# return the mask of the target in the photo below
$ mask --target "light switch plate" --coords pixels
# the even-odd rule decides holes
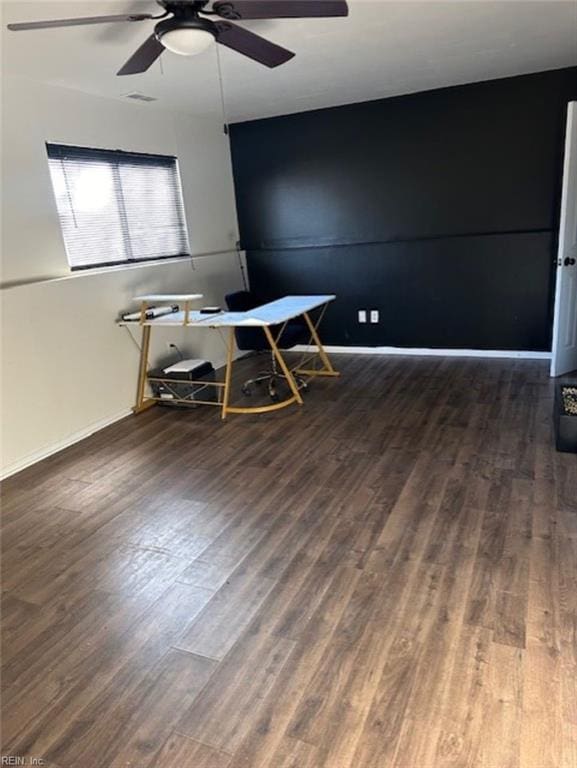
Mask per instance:
[[[373,310],[370,310],[370,322],[373,324],[379,323],[379,310],[375,309],[371,309]]]

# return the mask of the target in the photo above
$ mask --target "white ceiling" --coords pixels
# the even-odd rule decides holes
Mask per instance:
[[[297,52],[294,60],[272,71],[220,46],[227,118],[231,122],[385,97],[458,84],[577,65],[577,0],[502,0],[498,2],[472,0],[428,1],[349,0],[350,17],[333,19],[255,21],[244,25]],[[160,12],[154,1],[138,0],[54,2],[47,0],[32,2],[2,2],[3,67],[6,72],[117,99],[134,90],[158,98],[149,108],[171,108],[194,114],[219,114],[220,106],[215,46],[195,58],[184,58],[166,52],[147,74],[118,78],[114,73],[151,31],[153,22],[107,25],[14,33],[4,29],[7,22],[127,12]]]

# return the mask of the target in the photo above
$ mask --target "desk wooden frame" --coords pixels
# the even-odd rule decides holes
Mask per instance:
[[[326,377],[337,377],[341,374],[334,369],[317,332],[329,302],[322,304],[316,323],[311,319],[310,310],[302,314],[310,334],[308,346],[314,345],[318,349],[308,356],[304,353],[297,365],[292,368],[286,362],[279,348],[278,343],[289,321],[282,322],[279,333],[274,337],[269,325],[250,326],[262,328],[275,358],[291,392],[290,396],[283,400],[269,405],[240,407],[229,405],[230,398],[235,345],[235,326],[211,326],[209,321],[204,324],[189,324],[189,301],[185,305],[183,326],[194,328],[210,327],[209,328],[221,327],[228,330],[226,368],[223,382],[189,381],[185,383],[217,387],[218,392],[217,401],[199,400],[171,399],[170,402],[190,405],[203,404],[220,407],[222,420],[229,414],[247,414],[266,413],[282,409],[295,403],[302,406],[303,400],[295,376],[311,378],[319,376]],[[162,401],[162,398],[145,396],[152,324],[146,320],[147,301],[142,301],[139,323],[142,329],[142,339],[136,401],[133,412],[139,413]],[[153,378],[154,382],[165,382],[175,384],[175,379]],[[323,367],[314,368],[314,361],[318,354]]]

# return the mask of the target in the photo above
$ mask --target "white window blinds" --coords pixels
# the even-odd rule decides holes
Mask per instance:
[[[190,251],[188,241],[177,161],[174,157],[47,144],[50,171],[63,235],[69,263],[72,269],[77,269],[188,255]]]

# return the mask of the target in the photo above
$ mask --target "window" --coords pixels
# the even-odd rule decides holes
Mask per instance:
[[[177,160],[173,157],[47,144],[50,172],[69,263],[72,270],[189,255],[189,248]]]

